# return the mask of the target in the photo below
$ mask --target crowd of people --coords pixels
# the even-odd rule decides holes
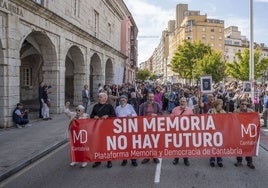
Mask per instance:
[[[212,113],[210,114],[223,113],[229,113],[233,112],[242,113],[255,111],[256,112],[263,113],[264,122],[263,127],[267,127],[268,105],[268,91],[267,84],[254,85],[254,94],[248,92],[244,92],[242,83],[236,82],[235,81],[223,84],[222,82],[212,85],[214,93],[202,93],[199,86],[194,86],[179,84],[168,84],[162,85],[154,83],[143,83],[115,85],[104,85],[102,88],[101,83],[98,88],[98,103],[94,105],[92,112],[88,117],[97,119],[102,118],[106,118],[115,116],[120,117],[137,116],[156,116],[162,114],[182,115]],[[222,157],[211,157],[209,163],[211,167],[215,167],[215,161],[219,167],[223,167],[223,161]],[[250,169],[255,169],[252,157],[246,157],[247,165]],[[86,111],[88,103],[83,102],[84,106],[81,109],[81,105],[77,107],[84,114]],[[237,167],[242,166],[242,157],[238,156],[237,161],[234,165]],[[184,164],[188,167],[190,164],[189,159],[184,157]],[[138,165],[136,159],[131,159],[131,163],[134,167]],[[174,165],[178,164],[180,158],[176,158],[172,161]],[[92,167],[95,168],[99,166],[102,162],[95,162]],[[142,164],[148,163],[151,160],[147,158],[142,160]],[[112,166],[112,162],[108,161],[106,167],[111,168]],[[153,163],[159,163],[159,158],[153,158]],[[123,160],[121,164],[123,166],[127,165],[127,160]],[[66,114],[70,113],[68,106],[66,104]],[[79,114],[71,116],[73,118],[80,118]],[[88,93],[83,90],[82,93],[83,98],[85,92],[88,98]],[[73,166],[78,163],[72,163],[69,165]],[[86,163],[83,163],[81,167],[85,167]],[[84,89],[88,89],[87,84]],[[87,117],[89,115],[83,115],[83,117]]]

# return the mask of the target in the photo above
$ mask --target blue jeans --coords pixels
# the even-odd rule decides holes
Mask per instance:
[[[25,114],[22,118],[18,119],[15,123],[21,125],[27,125],[25,124],[29,123],[28,116],[28,114]]]
[[[222,157],[217,157],[217,163],[222,163],[223,160]],[[210,163],[215,163],[215,157],[211,157],[210,159]]]

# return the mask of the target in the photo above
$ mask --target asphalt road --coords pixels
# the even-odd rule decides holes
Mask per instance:
[[[223,168],[216,167],[212,169],[209,165],[208,159],[190,159],[191,165],[188,167],[184,166],[182,159],[177,166],[172,164],[172,159],[164,159],[157,165],[151,162],[147,164],[140,164],[140,159],[138,168],[131,166],[130,162],[124,167],[120,166],[121,161],[114,161],[111,169],[107,169],[104,162],[100,167],[93,169],[90,163],[84,170],[78,166],[74,167],[69,167],[69,145],[65,144],[48,155],[1,183],[0,187],[15,188],[70,188],[89,188],[149,188],[153,187],[158,188],[216,188],[261,188],[268,187],[268,182],[267,178],[268,170],[268,163],[267,165],[268,154],[267,150],[260,148],[260,153],[258,157],[254,157],[255,170],[249,169],[244,161],[244,166],[239,168],[234,166],[235,158],[224,158],[223,164]]]

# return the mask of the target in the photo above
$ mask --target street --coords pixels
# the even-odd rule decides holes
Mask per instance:
[[[0,187],[17,188],[15,187],[25,188],[40,187],[38,188],[71,187],[89,187],[104,188],[108,187],[125,188],[159,187],[160,188],[173,187],[180,188],[188,187],[197,188],[220,187],[244,188],[249,187],[260,188],[268,186],[267,177],[268,167],[267,163],[268,151],[261,146],[259,156],[253,158],[256,169],[252,170],[246,166],[245,160],[243,161],[244,167],[234,167],[235,158],[224,158],[223,164],[223,168],[216,167],[212,168],[209,165],[208,159],[190,159],[191,166],[185,167],[181,158],[179,165],[172,165],[172,159],[164,159],[157,165],[151,161],[147,164],[140,164],[141,160],[138,160],[138,167],[132,167],[129,161],[126,167],[120,166],[121,161],[114,161],[111,169],[106,168],[106,163],[95,169],[91,167],[93,163],[89,163],[87,167],[83,169],[78,166],[72,167],[69,166],[69,144],[67,143],[51,153],[1,183]]]

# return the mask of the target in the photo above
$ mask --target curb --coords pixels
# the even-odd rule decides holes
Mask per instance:
[[[24,160],[18,162],[13,165],[12,165],[6,170],[4,172],[0,174],[0,182],[8,178],[14,174],[18,172],[24,168],[38,160],[51,152],[64,144],[68,142],[68,139],[65,139],[55,144],[49,146],[42,151],[40,152],[38,152],[32,156],[31,155],[28,159]]]

